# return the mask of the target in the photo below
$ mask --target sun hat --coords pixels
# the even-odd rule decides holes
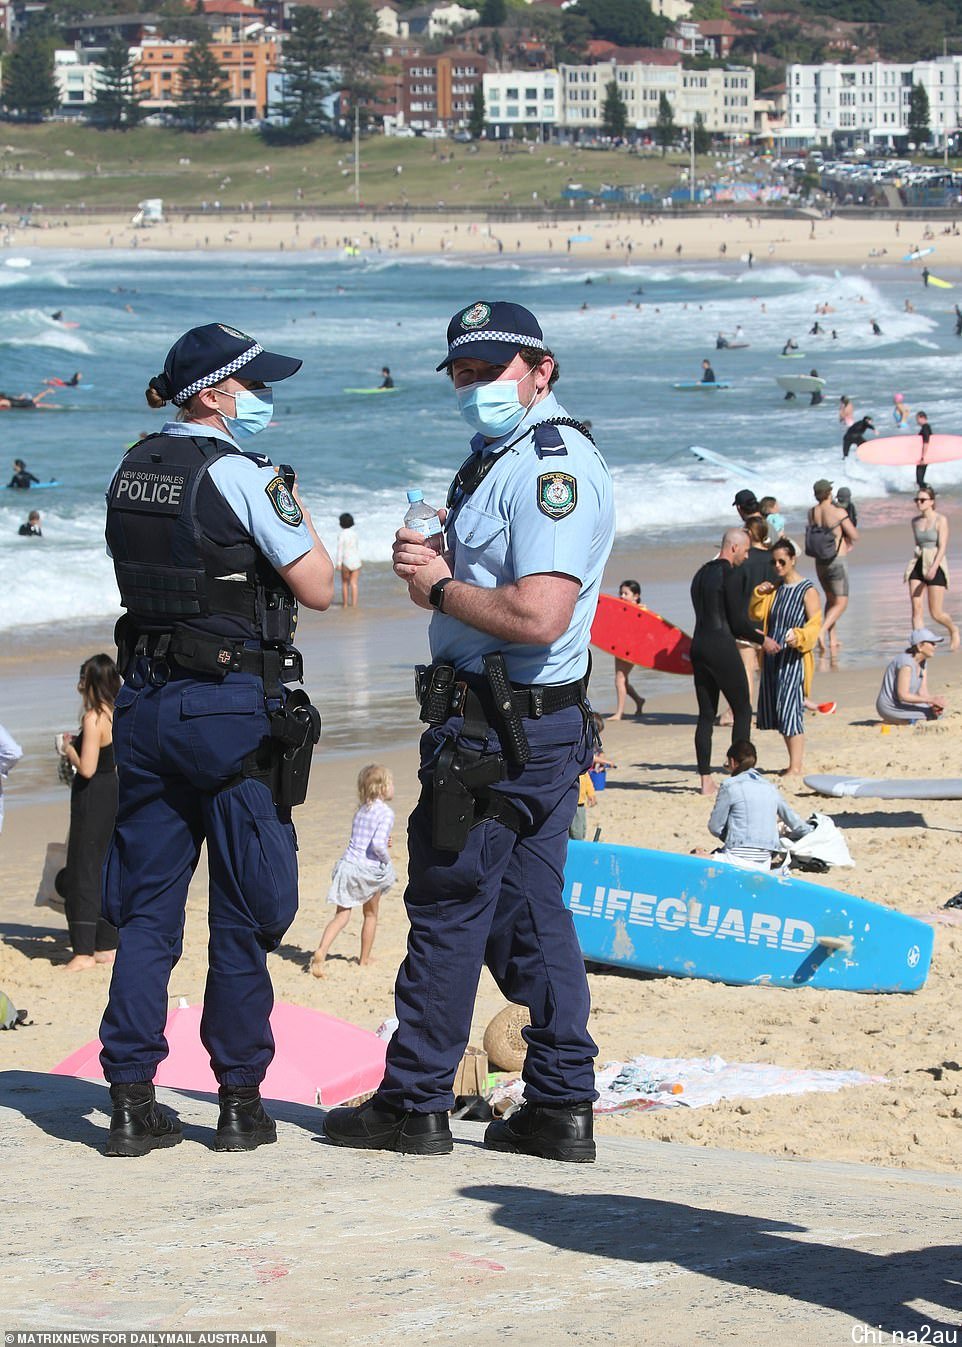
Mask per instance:
[[[945,638],[938,636],[928,627],[913,629],[910,634],[909,641],[909,645],[918,646],[924,642],[928,642],[934,644],[939,644],[944,642]]]

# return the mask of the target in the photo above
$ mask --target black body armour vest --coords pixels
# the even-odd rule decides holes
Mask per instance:
[[[297,614],[295,596],[266,559],[208,475],[211,465],[224,456],[241,452],[207,436],[176,436],[160,433],[144,438],[129,449],[109,489],[106,532],[122,602],[137,633],[163,633],[179,627],[224,638],[288,644],[293,635]]]

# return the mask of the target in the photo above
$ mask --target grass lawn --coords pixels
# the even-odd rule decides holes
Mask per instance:
[[[168,208],[218,201],[225,207],[245,203],[350,209],[354,204],[353,144],[326,137],[310,145],[283,149],[266,145],[254,131],[221,131],[195,135],[157,128],[139,128],[130,132],[100,132],[84,126],[50,123],[33,126],[6,123],[0,131],[0,198],[9,210],[114,207],[131,211],[146,197],[162,197]],[[594,191],[604,184],[662,189],[678,184],[688,157],[544,145],[509,145],[503,154],[496,143],[464,144],[376,135],[361,141],[361,205],[475,206],[489,209],[559,203],[562,189],[571,181]],[[716,161],[708,155],[697,163],[699,178],[716,169]]]

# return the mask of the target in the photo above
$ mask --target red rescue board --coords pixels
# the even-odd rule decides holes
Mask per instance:
[[[691,640],[688,635],[659,615],[643,606],[608,595],[602,595],[599,599],[590,637],[592,645],[617,657],[643,667],[659,671],[690,676],[692,671],[690,657]]]

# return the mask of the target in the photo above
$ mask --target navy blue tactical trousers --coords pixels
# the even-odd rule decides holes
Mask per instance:
[[[578,777],[591,761],[592,751],[581,710],[575,706],[524,724],[533,756],[523,768],[509,767],[507,780],[498,787],[521,811],[526,823],[519,835],[493,819],[474,827],[461,854],[437,851],[432,846],[432,787],[436,756],[447,735],[463,730],[459,717],[428,731],[421,740],[421,797],[409,820],[409,883],[404,897],[410,924],[407,954],[396,981],[396,1014],[400,1024],[388,1046],[385,1076],[377,1094],[396,1106],[422,1113],[451,1108],[453,1079],[468,1040],[481,966],[486,963],[506,998],[530,1008],[531,1027],[523,1032],[528,1045],[524,1074],[526,1098],[534,1102],[557,1103],[595,1099],[592,1063],[598,1049],[587,1032],[589,997],[583,959],[562,895],[568,831],[577,803]],[[484,747],[497,750],[499,742],[492,731]]]
[[[106,1078],[114,1084],[151,1080],[168,1050],[164,1035],[169,975],[180,957],[188,886],[206,839],[209,870],[209,963],[200,1034],[218,1080],[222,1085],[253,1086],[260,1084],[275,1051],[269,1020],[274,999],[265,956],[279,944],[297,909],[296,841],[292,824],[280,821],[268,787],[249,778],[224,791],[218,789],[240,771],[243,759],[269,731],[263,685],[254,675],[235,673],[222,678],[175,678],[161,687],[124,685],[117,699],[113,729],[120,797],[116,828],[104,869],[104,913],[119,930],[119,942],[101,1034],[101,1060]]]

